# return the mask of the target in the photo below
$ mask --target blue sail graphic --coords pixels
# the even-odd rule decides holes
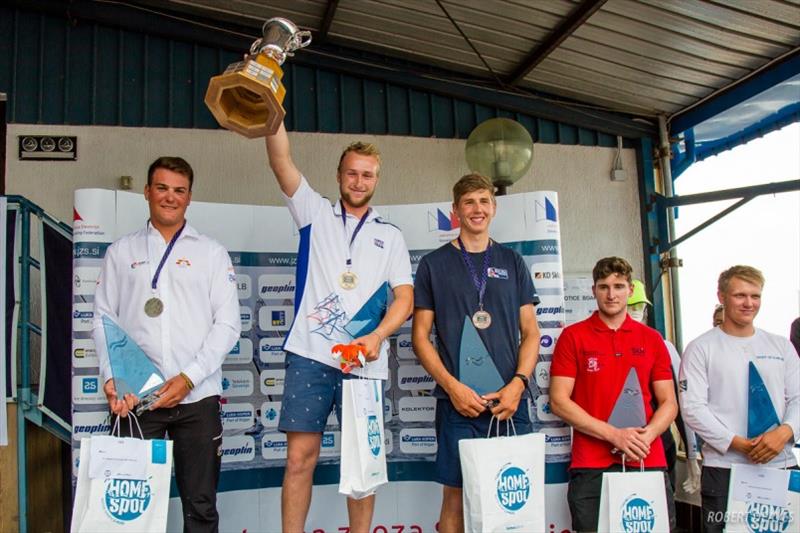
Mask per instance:
[[[465,316],[461,339],[459,359],[459,380],[481,395],[500,390],[505,384],[470,318]]]
[[[379,324],[386,313],[389,287],[388,283],[384,282],[353,317],[344,328],[354,339],[372,332]]]
[[[102,318],[113,379],[118,398],[122,398],[125,394],[132,393],[141,399],[160,387],[166,381],[161,373],[138,345],[129,337],[125,331],[105,314]]]
[[[631,368],[621,391],[613,408],[608,420],[609,424],[617,428],[642,427],[647,425],[644,402],[641,388],[637,373],[635,368]]]
[[[747,438],[753,438],[762,434],[780,424],[780,421],[765,385],[752,360],[749,364],[748,408],[748,415]]]

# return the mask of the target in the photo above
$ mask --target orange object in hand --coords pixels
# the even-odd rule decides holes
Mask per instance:
[[[364,353],[364,346],[355,344],[338,344],[332,347],[331,352],[334,359],[338,359],[343,373],[350,373],[352,369],[357,367],[360,368],[365,364]]]

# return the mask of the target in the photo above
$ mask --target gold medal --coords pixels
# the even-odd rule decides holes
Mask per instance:
[[[358,278],[356,274],[350,271],[346,271],[340,275],[339,279],[339,283],[342,288],[346,290],[351,290],[356,287],[358,282]]]
[[[475,327],[479,329],[487,329],[491,324],[492,320],[491,316],[487,311],[483,310],[479,310],[473,314],[472,318],[472,322]]]
[[[144,310],[146,315],[152,318],[159,317],[162,313],[164,308],[164,304],[160,299],[156,297],[152,297],[145,302]]]

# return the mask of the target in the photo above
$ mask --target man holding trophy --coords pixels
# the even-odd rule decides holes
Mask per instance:
[[[105,323],[114,323],[134,342],[167,380],[156,390],[154,403],[139,416],[143,437],[163,439],[166,432],[173,441],[175,474],[183,508],[184,532],[217,532],[219,518],[216,507],[216,489],[220,471],[221,423],[219,413],[222,362],[240,336],[239,305],[232,265],[227,251],[215,241],[201,234],[186,222],[185,213],[191,199],[193,171],[186,161],[178,157],[160,157],[150,167],[144,193],[151,216],[142,229],[117,240],[107,249],[95,293],[93,334],[106,396],[113,415],[127,417],[141,399],[132,393],[118,398],[117,390],[129,376],[118,375],[118,341],[107,345]],[[124,435],[130,430],[128,424],[120,424]]]
[[[321,436],[332,407],[341,420],[342,376],[338,362],[331,357],[332,348],[338,344],[361,344],[367,362],[363,369],[355,369],[352,373],[374,379],[388,379],[388,339],[411,315],[413,294],[409,255],[400,230],[382,219],[369,205],[379,179],[380,161],[377,149],[371,144],[353,143],[341,154],[337,175],[341,198],[333,205],[313,189],[294,164],[285,127],[281,124],[276,134],[265,138],[270,165],[301,235],[297,277],[296,318],[286,340],[286,374],[279,429],[287,433],[288,453],[282,496],[283,532],[302,533],[311,500],[312,476],[320,452]],[[375,494],[360,499],[347,498],[351,532],[366,532],[370,530]],[[369,309],[371,327],[353,330],[354,318]],[[388,290],[395,298],[386,310]]]

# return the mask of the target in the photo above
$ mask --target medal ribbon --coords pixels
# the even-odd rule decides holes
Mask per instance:
[[[371,207],[360,219],[349,241],[348,248],[348,252],[346,260],[346,267],[349,272],[352,265],[352,260],[351,255],[352,245],[355,240],[358,233],[359,233],[371,211]],[[345,239],[347,238],[346,229],[346,218],[347,214],[342,200],[340,198],[341,217],[342,217]]]
[[[488,277],[488,268],[490,260],[492,244],[490,240],[483,258],[483,266],[480,278],[479,277],[474,264],[471,258],[465,248],[460,236],[457,238],[462,258],[471,276],[474,285],[478,292],[479,304],[479,309],[483,311],[483,300],[486,288]]]
[[[153,278],[151,282],[151,288],[155,294],[157,287],[157,283],[162,269],[176,242],[182,233],[186,224],[185,220],[180,229],[172,238],[168,244],[166,249],[156,270]]]

